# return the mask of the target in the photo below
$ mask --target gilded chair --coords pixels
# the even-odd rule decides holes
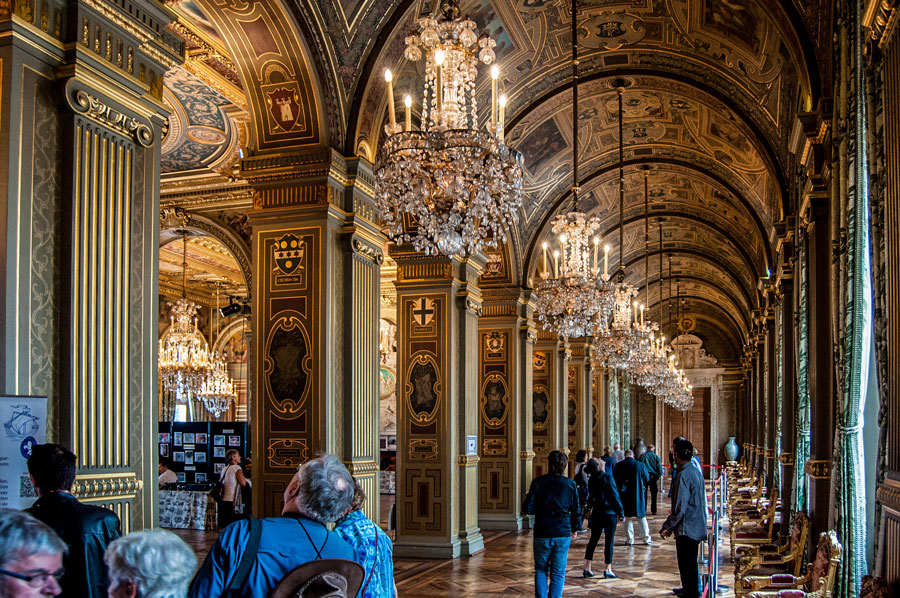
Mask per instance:
[[[778,514],[777,510],[778,502],[778,489],[772,491],[771,499],[765,510],[743,512],[732,514],[730,518],[731,551],[732,559],[736,559],[736,549],[742,545],[760,545],[773,543],[773,530]]]
[[[780,572],[790,573],[795,576],[799,576],[802,568],[802,562],[807,540],[809,520],[805,512],[800,511],[795,514],[790,536],[785,543],[778,545],[769,544],[740,546],[736,549],[735,576],[738,581],[738,591],[740,587],[740,579],[759,569],[774,569]]]
[[[729,494],[729,509],[732,509],[736,506],[746,504],[755,505],[763,496],[765,488],[763,475],[758,475],[755,485],[751,486],[738,487]]]
[[[831,598],[837,572],[842,556],[842,548],[834,531],[830,530],[821,534],[818,542],[815,560],[807,566],[807,573],[801,577],[788,574],[779,574],[768,576],[747,576],[741,580],[739,593],[750,598]]]

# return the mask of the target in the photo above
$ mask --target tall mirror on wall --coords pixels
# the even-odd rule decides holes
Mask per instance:
[[[159,332],[160,342],[159,367],[159,422],[246,422],[248,411],[248,353],[250,329],[249,299],[246,279],[235,257],[221,240],[204,231],[187,228],[174,228],[161,230],[159,258]]]

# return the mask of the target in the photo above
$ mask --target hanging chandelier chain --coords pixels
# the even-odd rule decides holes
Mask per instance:
[[[645,220],[645,303],[649,311],[650,307],[649,298],[649,212],[648,178],[649,170],[649,166],[644,168],[644,186]]]
[[[619,273],[620,280],[624,278],[624,268],[623,264],[624,250],[624,146],[623,123],[623,103],[624,87],[617,88],[618,100],[618,117],[619,149]]]
[[[579,158],[579,133],[578,110],[578,65],[577,40],[577,0],[573,0],[571,8],[572,15],[571,22],[572,49],[573,109],[572,115],[573,121],[573,175],[572,198],[572,212],[578,212],[578,202],[579,180],[578,172]]]

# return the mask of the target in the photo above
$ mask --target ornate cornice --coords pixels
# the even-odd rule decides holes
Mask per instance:
[[[128,116],[109,106],[99,99],[83,90],[74,90],[74,94],[67,94],[69,106],[76,112],[94,121],[108,129],[125,137],[130,138],[143,147],[152,147],[154,140],[154,134],[152,129],[146,124],[139,121],[135,118]]]
[[[805,463],[804,470],[806,474],[815,479],[831,479],[832,460],[814,460],[810,459]]]
[[[863,28],[867,30],[867,40],[866,55],[873,56],[875,47],[883,49],[886,44],[890,42],[896,26],[898,16],[898,0],[869,0],[863,18]]]

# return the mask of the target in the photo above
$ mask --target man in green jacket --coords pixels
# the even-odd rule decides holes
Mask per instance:
[[[657,499],[659,490],[658,483],[662,476],[662,472],[661,461],[655,450],[655,445],[650,445],[644,453],[640,456],[639,461],[643,463],[649,472],[650,476],[647,486],[648,490],[647,494],[650,498],[651,504],[651,515],[657,515]]]

